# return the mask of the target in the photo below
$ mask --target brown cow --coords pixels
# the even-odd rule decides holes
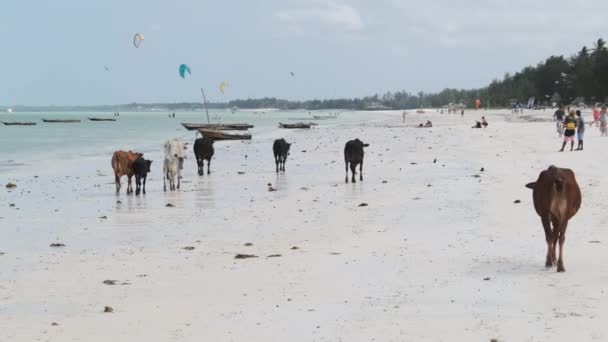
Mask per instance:
[[[134,173],[133,166],[134,161],[138,159],[143,156],[143,153],[138,153],[130,151],[127,152],[120,150],[114,152],[112,159],[112,166],[115,175],[116,193],[117,195],[119,192],[121,187],[120,178],[125,175],[128,177],[127,194],[133,193],[132,182],[132,177]]]
[[[527,184],[526,187],[533,190],[533,199],[536,212],[541,218],[545,233],[547,245],[546,266],[548,268],[555,266],[556,260],[556,247],[559,240],[559,258],[557,261],[557,272],[565,272],[563,260],[563,247],[568,221],[576,214],[580,207],[581,203],[581,193],[572,170],[551,166],[546,170],[541,172],[537,181]]]

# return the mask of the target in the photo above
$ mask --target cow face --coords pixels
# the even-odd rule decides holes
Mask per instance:
[[[534,189],[534,187],[536,183],[537,182],[533,182],[526,184],[525,187],[530,189]]]
[[[286,154],[287,155],[289,156],[290,154],[290,148],[292,144],[293,143],[287,143]]]
[[[150,160],[146,160],[147,172],[151,172],[151,167],[152,161]]]
[[[370,145],[366,143],[365,144],[364,142],[363,147],[367,147]]]

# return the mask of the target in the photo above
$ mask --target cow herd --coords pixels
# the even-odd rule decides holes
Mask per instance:
[[[127,176],[127,194],[133,194],[132,177],[135,176],[136,182],[136,189],[135,194],[146,193],[145,186],[152,161],[144,158],[142,153],[118,150],[112,155],[112,166],[115,177],[116,193],[120,193],[122,176]],[[180,189],[181,177],[186,147],[184,143],[175,138],[166,142],[163,147],[163,189],[167,192],[167,182],[171,191]],[[352,172],[352,182],[355,183],[356,166],[360,165],[360,180],[362,180],[364,149],[370,144],[365,144],[358,139],[347,141],[344,151],[345,162],[347,173],[346,181],[348,184],[348,166],[350,165]],[[204,165],[207,161],[207,174],[211,173],[210,168],[211,160],[214,155],[214,139],[203,137],[195,140],[193,148],[198,168],[197,172],[200,177],[205,174]],[[274,141],[272,148],[275,160],[276,172],[284,171],[291,144],[282,138]]]
[[[547,268],[557,266],[557,272],[564,272],[563,249],[568,222],[579,210],[581,203],[581,192],[572,170],[551,166],[546,170],[541,172],[536,182],[529,183],[525,186],[533,190],[533,199],[535,210],[540,217],[544,228],[547,246],[546,263]],[[128,176],[127,194],[132,194],[133,190],[131,182],[132,176],[136,177],[136,187],[135,194],[145,193],[146,180],[152,161],[144,159],[143,154],[135,152],[118,150],[114,152],[111,162],[115,177],[116,193],[120,192],[121,185],[120,180],[122,176]],[[167,141],[164,145],[163,176],[164,191],[167,191],[167,182],[171,191],[179,189],[186,147],[181,141],[175,139]],[[346,174],[345,183],[349,181],[348,174],[349,166],[352,174],[351,181],[356,182],[356,169],[359,165],[359,180],[363,181],[364,148],[370,146],[358,139],[347,141],[344,150],[344,157]],[[214,153],[214,141],[206,136],[195,140],[193,149],[196,158],[199,176],[205,175],[204,162],[207,161],[207,174],[210,174],[210,163]],[[276,172],[285,171],[285,165],[291,146],[285,139],[276,139],[272,146],[275,162]],[[559,257],[557,256],[556,249],[559,244]]]

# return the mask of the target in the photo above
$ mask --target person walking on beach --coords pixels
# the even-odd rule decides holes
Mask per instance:
[[[558,110],[554,113],[554,118],[556,121],[556,129],[560,138],[562,137],[563,129],[563,123],[565,115],[564,106],[560,106]]]
[[[596,127],[599,127],[599,123],[600,111],[599,104],[596,103],[593,109],[593,117],[594,121],[592,122],[596,123]]]
[[[592,124],[598,122],[599,122],[600,128],[601,136],[605,136],[608,135],[607,128],[608,118],[607,109],[604,105],[599,113],[599,115],[598,119],[591,123],[590,126],[594,125]]]
[[[562,147],[559,152],[563,152],[566,145],[569,141],[571,143],[571,147],[570,151],[573,151],[574,142],[577,124],[577,120],[575,117],[575,111],[571,110],[566,118],[564,122],[564,132],[563,134],[564,138]]]
[[[585,129],[585,123],[580,110],[576,110],[577,122],[577,130],[578,146],[576,150],[578,151],[582,151],[583,149],[583,144]]]

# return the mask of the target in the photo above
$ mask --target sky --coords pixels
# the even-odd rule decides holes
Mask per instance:
[[[446,88],[476,88],[554,55],[572,55],[585,45],[591,47],[598,38],[608,39],[608,1],[602,0],[483,0],[440,0],[418,1],[394,0],[176,0],[114,0],[94,1],[72,0],[20,0],[0,2],[0,52],[0,105],[93,105],[102,104],[200,101],[200,87],[204,88],[210,101],[227,101],[238,98],[276,97],[298,100],[316,98],[357,97],[398,90],[434,92]],[[192,74],[184,79],[179,78],[178,67],[183,63],[191,66]],[[138,49],[132,46],[135,33],[143,33],[145,40]],[[223,80],[230,84],[223,95],[218,88]]]

